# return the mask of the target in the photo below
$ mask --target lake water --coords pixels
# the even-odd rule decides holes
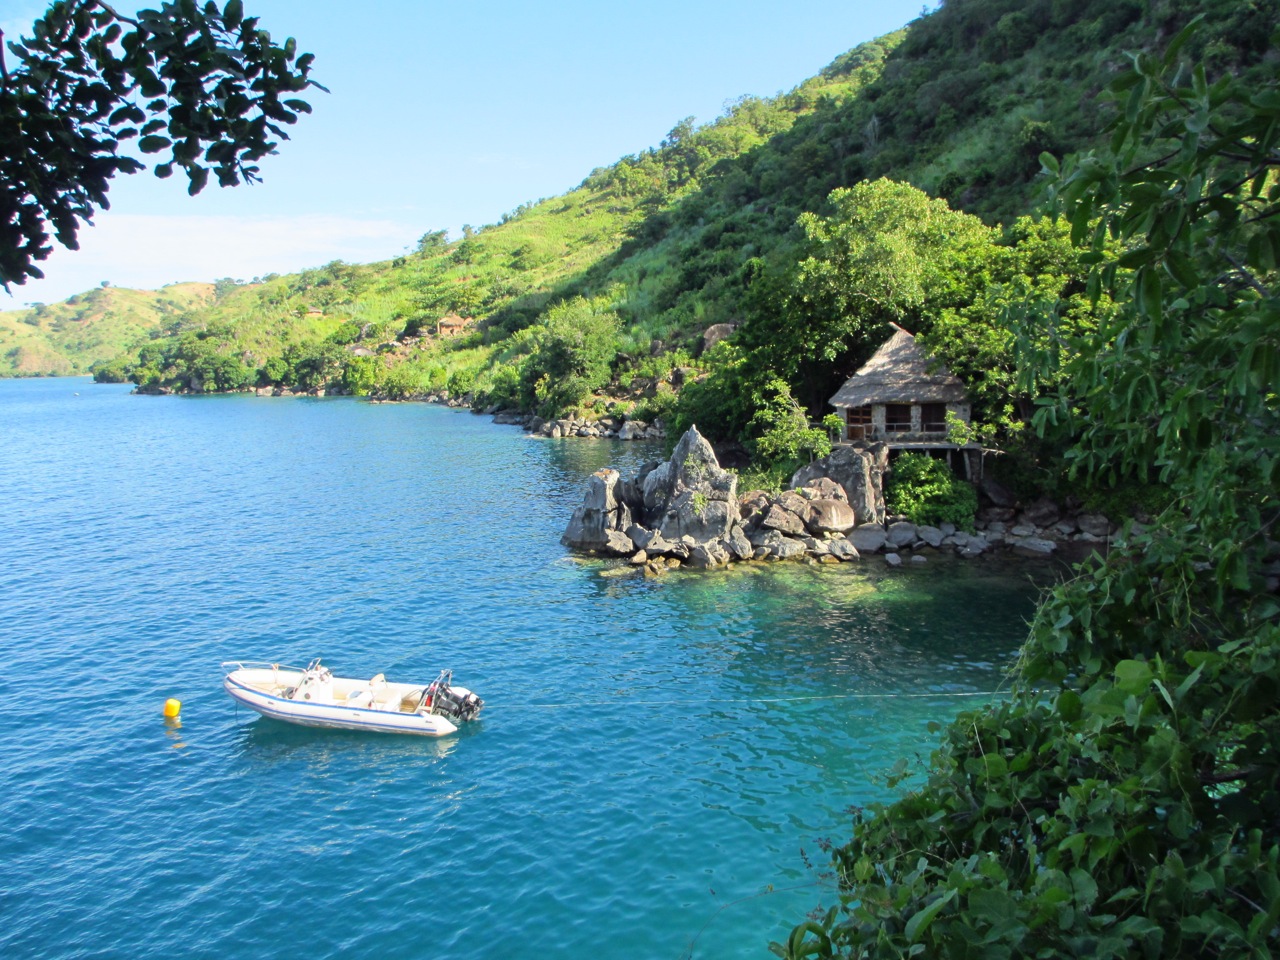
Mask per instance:
[[[1035,600],[1025,572],[991,563],[951,563],[891,572],[878,559],[845,566],[751,565],[716,574],[675,573],[662,580],[603,576],[609,565],[572,559],[557,541],[589,473],[605,465],[631,466],[657,451],[602,441],[539,441],[476,416],[424,405],[374,405],[349,399],[145,398],[80,379],[0,382],[0,797],[0,957],[23,958],[455,957],[759,958],[815,905],[835,899],[817,842],[847,836],[849,806],[888,797],[880,776],[899,758],[928,756],[927,721],[947,719],[1000,687]],[[488,701],[483,720],[444,740],[299,730],[238,710],[221,689],[220,661],[245,658],[300,664],[319,655],[338,673],[424,681],[446,666]],[[166,697],[183,701],[180,722],[160,715]]]

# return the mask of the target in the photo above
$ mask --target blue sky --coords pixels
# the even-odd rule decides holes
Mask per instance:
[[[245,7],[278,39],[294,35],[301,49],[317,55],[313,76],[332,90],[311,95],[314,113],[301,119],[288,142],[262,164],[265,183],[187,197],[179,178],[160,182],[148,173],[118,179],[110,193],[112,207],[81,232],[81,251],[57,250],[42,266],[47,278],[0,294],[0,311],[36,301],[53,302],[107,281],[118,286],[153,288],[169,283],[292,271],[338,259],[363,263],[400,255],[426,231],[492,223],[522,203],[561,193],[579,184],[593,169],[657,144],[678,121],[691,114],[702,124],[720,115],[726,102],[745,94],[768,96],[791,88],[858,43],[896,29],[920,14],[920,0],[811,0],[800,5],[762,0],[653,0],[641,5],[567,0],[543,5],[499,0],[370,0],[359,7],[335,0],[245,0]],[[8,38],[25,33],[46,4],[29,0],[3,0],[0,23]]]

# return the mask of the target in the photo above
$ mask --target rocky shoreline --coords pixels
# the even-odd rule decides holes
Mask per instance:
[[[665,424],[660,419],[651,423],[632,418],[623,413],[610,413],[595,419],[579,418],[559,418],[549,420],[496,404],[484,409],[473,409],[471,395],[451,395],[447,390],[433,393],[415,394],[400,399],[374,393],[364,398],[374,403],[424,402],[491,416],[495,424],[517,425],[534,435],[549,438],[573,437],[629,440],[659,440],[666,438]],[[249,393],[259,397],[329,397],[352,396],[351,392],[341,387],[303,389],[284,386],[262,386],[232,392]],[[205,393],[202,382],[193,380],[187,389],[177,390],[166,387],[135,387],[133,393],[152,395],[196,395]]]
[[[882,445],[838,448],[833,454],[802,469],[792,479],[792,489],[775,495],[757,489],[738,495],[736,474],[721,468],[710,444],[693,428],[682,437],[669,460],[647,462],[628,478],[609,468],[590,476],[582,505],[575,510],[561,542],[579,552],[626,559],[652,576],[683,565],[709,570],[738,562],[787,560],[829,564],[854,561],[878,553],[889,566],[927,563],[932,553],[974,558],[993,552],[1011,552],[1017,556],[1046,558],[1071,545],[1077,551],[1104,548],[1116,527],[1102,515],[1066,511],[1045,498],[1021,508],[996,484],[985,485],[988,504],[981,510],[972,531],[959,530],[953,524],[919,525],[885,514],[882,483],[889,451]]]

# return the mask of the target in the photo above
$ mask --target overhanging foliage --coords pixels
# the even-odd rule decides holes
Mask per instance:
[[[167,178],[178,167],[187,175],[190,195],[203,189],[212,170],[221,187],[258,179],[257,161],[276,150],[275,138],[289,139],[284,129],[311,107],[295,95],[317,84],[309,78],[312,55],[298,56],[293,38],[277,46],[255,18],[244,18],[242,0],[229,0],[223,9],[191,0],[176,0],[128,18],[101,0],[57,0],[33,26],[31,37],[9,43],[10,64],[0,52],[0,287],[44,276],[35,263],[50,255],[49,227],[62,245],[76,250],[79,226],[107,204],[109,180],[145,169],[144,161],[123,151],[132,140],[142,155],[166,155],[153,172]]]

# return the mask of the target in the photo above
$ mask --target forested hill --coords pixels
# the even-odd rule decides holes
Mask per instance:
[[[404,397],[442,389],[547,413],[595,402],[591,393],[605,385],[658,379],[675,367],[696,366],[702,331],[719,322],[768,323],[768,300],[813,243],[798,219],[806,212],[829,215],[831,190],[878,178],[904,181],[991,225],[1011,222],[1035,204],[1040,153],[1066,154],[1100,142],[1102,123],[1096,96],[1131,51],[1154,50],[1197,13],[1207,17],[1189,52],[1224,71],[1248,70],[1266,54],[1277,0],[951,0],[903,30],[855,48],[788,93],[772,98],[743,97],[706,127],[680,121],[659,146],[590,173],[578,188],[562,196],[524,205],[495,224],[450,241],[442,232],[425,232],[416,252],[390,262],[360,266],[338,263],[233,289],[207,307],[186,311],[163,335],[99,368],[102,378],[131,378],[145,389],[233,390],[267,383]],[[439,322],[452,313],[470,321],[457,336],[440,336]]]
[[[129,290],[104,285],[56,304],[38,304],[19,310],[0,312],[0,376],[59,376],[87,374],[93,364],[110,359],[194,311],[201,311],[215,301],[217,285],[209,283],[182,283],[169,285],[158,291]]]

